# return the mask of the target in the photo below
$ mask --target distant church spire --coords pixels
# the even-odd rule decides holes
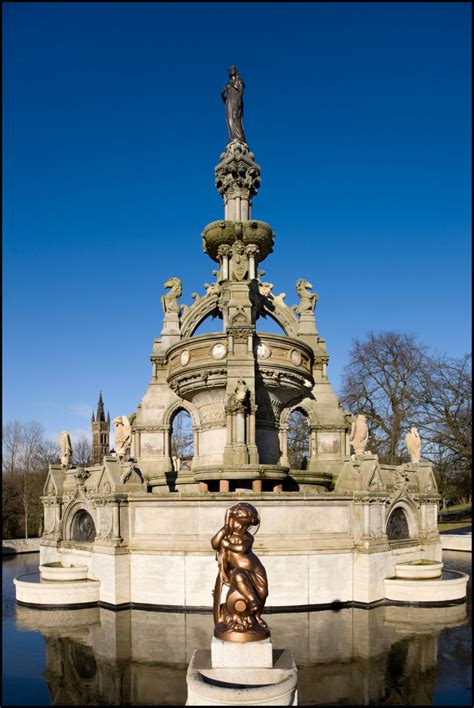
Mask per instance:
[[[94,419],[94,412],[92,415],[92,464],[102,464],[104,455],[108,455],[109,453],[110,416],[108,415],[106,421],[104,410],[104,405],[101,391],[100,391],[96,415]]]

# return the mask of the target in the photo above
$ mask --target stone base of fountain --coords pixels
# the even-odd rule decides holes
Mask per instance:
[[[46,608],[51,607],[61,607],[76,608],[97,605],[99,600],[100,582],[96,580],[65,580],[61,581],[55,580],[44,580],[38,572],[33,574],[24,575],[14,579],[14,583],[16,587],[16,599],[18,603]]]
[[[57,581],[64,581],[87,580],[88,568],[86,565],[78,565],[68,564],[58,561],[40,565],[39,569],[42,580]]]
[[[467,593],[466,589],[469,576],[467,574],[455,571],[443,571],[439,578],[422,578],[418,577],[409,579],[397,577],[384,579],[384,594],[386,600],[408,604],[437,604],[464,600]]]
[[[441,577],[443,567],[443,563],[435,560],[416,560],[395,564],[395,570],[396,578],[399,579],[416,580],[429,579]]]

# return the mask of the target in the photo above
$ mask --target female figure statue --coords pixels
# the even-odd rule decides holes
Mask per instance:
[[[225,105],[226,119],[229,137],[229,142],[238,141],[246,144],[246,140],[243,128],[242,120],[243,116],[243,93],[245,85],[239,75],[236,67],[229,67],[229,82],[224,88],[221,95]]]
[[[420,462],[421,444],[421,440],[420,436],[416,427],[412,427],[409,433],[405,437],[407,449],[412,463],[416,464]]]
[[[219,563],[219,570],[214,590],[214,618],[215,624],[214,635],[219,639],[237,642],[258,641],[270,636],[269,628],[261,616],[268,593],[268,583],[265,569],[258,558],[252,551],[254,538],[248,529],[253,526],[259,526],[260,522],[257,510],[250,503],[240,502],[226,511],[225,524],[212,538],[211,545],[217,551],[216,558]],[[223,584],[229,587],[225,603],[220,603]]]
[[[121,460],[129,455],[131,446],[132,436],[132,430],[127,416],[123,415],[124,416],[118,416],[112,421],[115,428],[115,442],[116,456]]]
[[[61,465],[67,467],[71,467],[72,450],[72,446],[69,434],[66,430],[60,433],[60,437],[59,441],[60,445],[60,457]]]
[[[350,443],[354,449],[356,455],[359,456],[364,454],[368,439],[369,432],[366,423],[366,416],[360,413],[352,424],[351,434],[349,440]]]

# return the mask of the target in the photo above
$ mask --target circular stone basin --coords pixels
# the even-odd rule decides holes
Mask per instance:
[[[221,244],[230,245],[238,240],[242,241],[244,245],[253,244],[259,246],[259,262],[263,261],[266,256],[272,252],[275,233],[267,223],[254,220],[239,222],[226,220],[212,222],[206,226],[201,235],[203,239],[204,251],[214,260],[218,263],[218,249]]]
[[[87,580],[88,567],[83,565],[79,566],[67,565],[60,562],[53,562],[38,566],[42,580],[57,581]]]
[[[417,560],[414,561],[399,563],[395,565],[395,574],[396,578],[414,580],[435,578],[439,578],[442,573],[443,563],[433,560]]]

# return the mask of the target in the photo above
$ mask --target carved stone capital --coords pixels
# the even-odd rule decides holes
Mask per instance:
[[[251,200],[257,193],[261,183],[260,172],[260,167],[254,162],[254,154],[250,152],[247,145],[243,143],[234,143],[227,146],[226,152],[221,154],[221,162],[215,167],[215,185],[220,195],[226,200],[233,197],[238,196]]]
[[[232,247],[226,244],[222,244],[218,246],[217,253],[217,254],[220,260],[221,259],[225,256],[230,257],[232,253]]]
[[[246,246],[245,251],[247,256],[250,257],[258,258],[260,251],[260,250],[257,245],[253,244],[250,244]]]

